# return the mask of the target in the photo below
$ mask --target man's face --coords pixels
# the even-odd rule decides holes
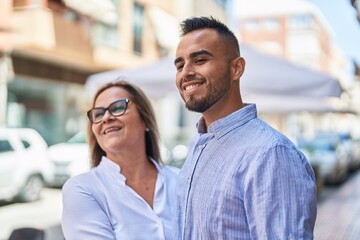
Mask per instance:
[[[185,102],[187,108],[192,111],[201,112],[205,112],[214,105],[219,104],[219,100],[228,93],[231,85],[230,67],[232,59],[225,41],[220,37],[215,30],[205,29],[196,30],[185,35],[181,40],[177,48],[176,54],[175,65],[177,70],[176,79],[176,84],[181,96]]]

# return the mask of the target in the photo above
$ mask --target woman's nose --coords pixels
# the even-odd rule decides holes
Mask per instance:
[[[105,122],[111,120],[109,119],[114,119],[115,117],[108,111],[110,110],[106,110],[102,119],[102,122]]]

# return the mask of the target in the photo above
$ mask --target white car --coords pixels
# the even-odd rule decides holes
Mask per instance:
[[[28,128],[0,128],[0,200],[20,201],[25,202],[33,201],[39,199],[41,192],[45,185],[46,185],[53,181],[54,174],[54,170],[47,153],[47,149],[48,145],[42,137],[36,130]]]
[[[55,187],[62,187],[66,180],[73,176],[83,173],[89,170],[90,168],[89,153],[89,149],[84,132],[79,132],[66,142],[53,145],[48,148],[48,152],[55,169],[55,173],[54,180],[51,185]]]

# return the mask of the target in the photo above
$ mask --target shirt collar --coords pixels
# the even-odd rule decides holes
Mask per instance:
[[[205,120],[201,116],[197,123],[197,125],[198,133],[203,134],[207,132],[211,134],[215,134],[219,139],[221,137],[233,129],[240,126],[253,119],[257,117],[257,113],[256,106],[255,104],[244,104],[244,107],[234,112],[233,112],[226,116],[217,120],[214,122],[206,129]]]
[[[120,173],[121,171],[121,167],[113,161],[109,159],[105,156],[102,156],[99,166],[100,169],[104,170],[105,174],[110,176],[116,179],[118,179],[122,182],[125,182],[126,178]]]
[[[105,156],[102,156],[102,158],[99,164],[99,168],[104,169],[107,174],[114,178],[119,179],[123,182],[125,183],[126,179],[124,175],[121,174],[121,168],[118,164],[113,161],[109,159]],[[161,171],[163,166],[156,162],[153,158],[149,157],[149,158],[154,164],[158,172],[158,177],[160,172],[160,175],[162,171]]]

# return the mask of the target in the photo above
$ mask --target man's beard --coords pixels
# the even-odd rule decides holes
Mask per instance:
[[[202,113],[206,111],[224,96],[230,88],[230,81],[224,82],[219,81],[217,85],[210,88],[207,85],[208,92],[205,98],[199,99],[197,99],[195,95],[190,96],[188,100],[186,101],[185,105],[188,110],[200,113]]]

